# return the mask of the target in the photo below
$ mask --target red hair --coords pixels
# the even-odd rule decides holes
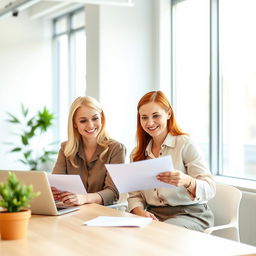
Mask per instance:
[[[137,108],[137,128],[136,135],[137,145],[132,157],[133,157],[133,161],[137,161],[146,159],[145,152],[146,148],[148,144],[151,139],[151,136],[143,130],[143,129],[140,122],[140,117],[139,110],[141,106],[151,102],[155,102],[156,103],[167,112],[168,111],[170,111],[171,115],[170,119],[168,120],[167,121],[167,125],[168,133],[174,136],[183,135],[187,134],[183,132],[182,131],[179,127],[176,121],[172,107],[164,93],[160,91],[152,91],[147,93],[142,97],[138,103]]]

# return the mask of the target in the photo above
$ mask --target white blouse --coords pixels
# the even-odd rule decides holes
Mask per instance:
[[[146,205],[159,206],[164,206],[168,205],[173,206],[183,205],[202,204],[214,197],[216,190],[215,183],[206,163],[203,158],[201,152],[191,140],[189,136],[184,135],[174,136],[168,134],[165,140],[161,146],[159,157],[169,155],[171,155],[174,168],[182,172],[191,176],[196,179],[196,194],[194,198],[184,186],[174,187],[170,185],[170,188],[158,188],[140,191],[130,192],[128,200],[128,207],[130,211],[139,206],[145,209]],[[145,153],[148,158],[155,158],[151,150],[152,148],[152,139],[148,145]]]

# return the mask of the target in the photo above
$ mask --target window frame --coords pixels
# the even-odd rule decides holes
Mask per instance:
[[[83,25],[76,28],[72,28],[72,20],[75,15],[83,11],[85,16],[85,10],[84,6],[79,8],[74,10],[70,12],[66,13],[54,18],[52,21],[52,32],[53,66],[53,85],[54,107],[54,111],[56,114],[57,123],[56,121],[56,128],[54,132],[54,136],[59,140],[61,139],[60,128],[61,127],[60,122],[60,113],[61,109],[60,102],[60,78],[59,80],[60,66],[59,59],[60,59],[58,42],[58,38],[64,35],[66,35],[68,39],[68,54],[67,52],[68,58],[68,89],[67,87],[68,93],[68,105],[71,104],[75,96],[75,91],[74,78],[75,74],[74,69],[74,59],[73,48],[74,50],[73,43],[74,45],[73,38],[77,32],[86,31],[86,24]],[[63,32],[57,33],[56,28],[56,23],[63,18],[67,19],[67,29]]]

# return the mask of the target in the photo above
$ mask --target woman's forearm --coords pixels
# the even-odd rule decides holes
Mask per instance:
[[[84,204],[89,203],[95,203],[103,205],[103,200],[101,196],[97,193],[89,193],[85,195],[85,200]]]

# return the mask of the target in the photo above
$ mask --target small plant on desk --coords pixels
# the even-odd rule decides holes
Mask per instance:
[[[39,196],[40,192],[33,192],[33,188],[32,185],[27,186],[22,184],[18,179],[14,173],[10,172],[9,171],[6,183],[0,182],[0,207],[3,207],[3,211],[0,212],[0,225],[1,239],[6,240],[10,240],[23,239],[26,235],[27,231],[28,221],[31,215],[31,212],[29,208],[29,202],[35,197]]]

